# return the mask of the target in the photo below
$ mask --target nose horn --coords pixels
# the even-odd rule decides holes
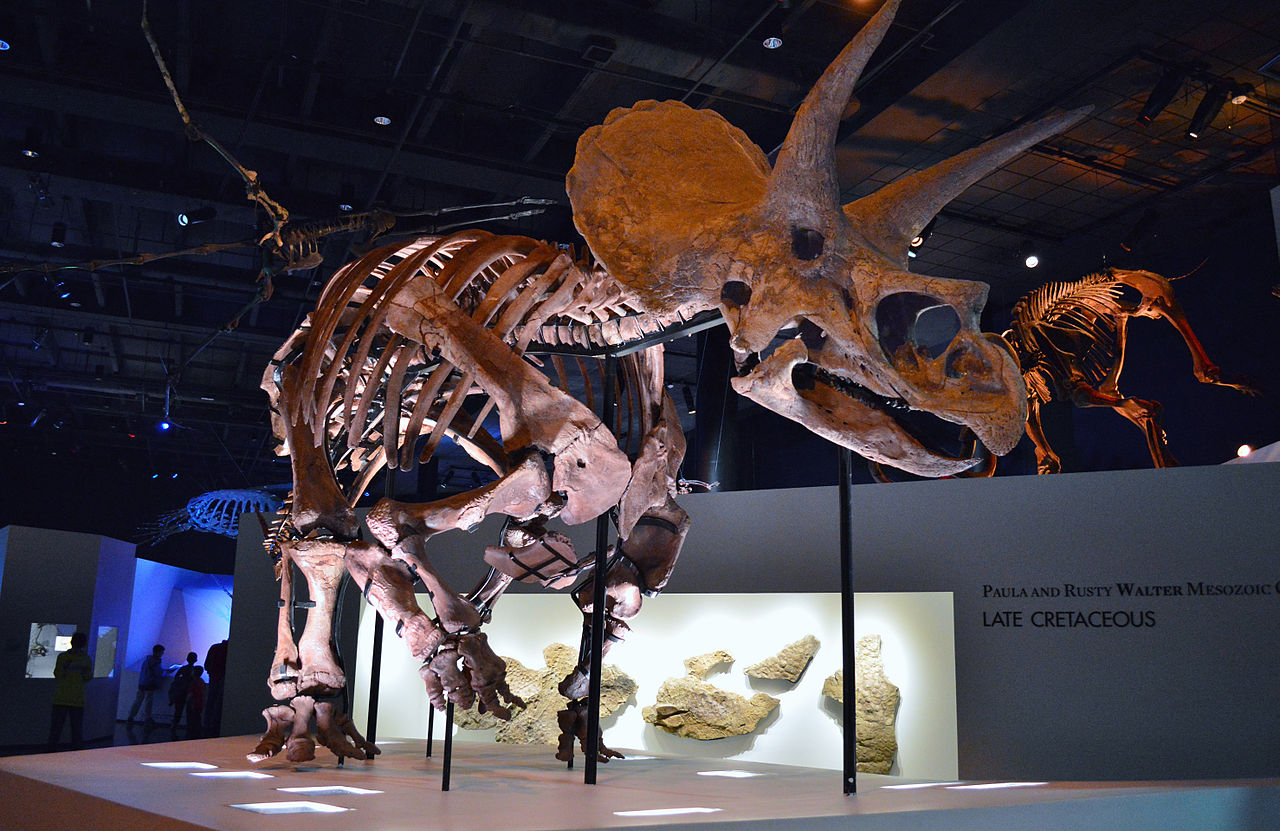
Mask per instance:
[[[826,70],[800,106],[778,155],[770,181],[770,203],[782,207],[808,202],[824,212],[840,204],[834,154],[835,138],[841,115],[864,68],[886,33],[896,13],[900,0],[888,0],[858,33]]]

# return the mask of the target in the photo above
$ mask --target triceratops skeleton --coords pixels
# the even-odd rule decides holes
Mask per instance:
[[[1118,391],[1119,379],[1124,366],[1129,319],[1139,317],[1167,320],[1182,337],[1192,357],[1194,376],[1203,383],[1227,387],[1251,394],[1255,391],[1246,384],[1224,378],[1218,366],[1211,361],[1191,327],[1168,279],[1149,271],[1110,269],[1072,282],[1054,282],[1043,285],[1020,299],[1014,308],[1011,328],[1003,335],[1018,356],[1028,393],[1027,433],[1035,445],[1038,473],[1055,473],[1061,470],[1061,460],[1048,441],[1041,422],[1041,407],[1055,399],[1067,398],[1080,407],[1110,407],[1142,429],[1155,467],[1177,466],[1160,422],[1161,406],[1159,402],[1129,397]]]
[[[281,544],[282,593],[290,592],[290,562],[302,571],[316,605],[296,646],[283,608],[270,684],[274,697],[294,704],[266,711],[270,727],[253,758],[264,758],[288,744],[290,759],[310,758],[313,696],[331,694],[346,682],[330,651],[329,616],[343,569],[423,663],[421,673],[432,705],[483,706],[504,718],[517,700],[503,682],[504,667],[478,630],[493,603],[515,578],[561,586],[583,571],[568,539],[546,528],[548,518],[583,523],[615,507],[619,540],[607,570],[606,646],[622,638],[644,595],[664,588],[688,528],[687,517],[673,499],[685,442],[664,387],[660,345],[623,359],[623,377],[639,418],[628,428],[639,440],[624,453],[612,428],[537,368],[537,352],[571,343],[591,352],[635,342],[707,312],[723,315],[739,364],[736,391],[869,458],[927,476],[964,471],[974,460],[942,453],[898,417],[914,410],[968,430],[995,453],[1006,453],[1021,437],[1027,399],[1017,364],[1001,339],[977,331],[986,285],[915,275],[906,270],[908,242],[944,205],[971,184],[1038,141],[1073,125],[1085,112],[1046,117],[841,207],[834,155],[835,133],[852,88],[891,21],[898,2],[889,0],[836,59],[802,104],[772,170],[761,150],[719,115],[673,102],[644,102],[616,111],[581,137],[567,185],[576,224],[596,257],[577,259],[555,245],[473,231],[385,246],[342,268],[327,285],[308,320],[279,351],[262,384],[272,398],[275,431],[293,460],[294,490],[289,532]],[[352,501],[383,465],[398,467],[429,457],[446,435],[498,474],[495,483],[423,505],[380,500],[365,521],[377,541],[361,541]],[[499,544],[486,550],[490,576],[465,597],[444,584],[424,552],[431,535],[474,525],[489,513],[509,516]],[[569,758],[589,677],[585,662],[565,679],[560,758]],[[320,740],[341,756],[375,752],[330,711]],[[413,599],[415,576],[432,596],[433,618]],[[501,442],[478,427],[492,407],[500,418]],[[344,488],[333,472],[349,467],[356,481]],[[769,354],[768,347],[787,329],[796,333]],[[578,590],[577,603],[589,613],[591,593]],[[473,394],[488,401],[463,408]]]

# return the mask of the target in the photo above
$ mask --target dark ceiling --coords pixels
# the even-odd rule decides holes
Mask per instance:
[[[259,255],[251,244],[204,255],[86,268],[83,264],[256,239],[264,227],[234,170],[205,143],[189,141],[142,33],[138,0],[3,0],[0,11],[0,186],[0,452],[0,521],[121,534],[202,491],[288,482],[288,466],[274,456],[259,378],[268,358],[361,237],[334,233],[319,268],[279,277],[271,300],[251,306],[233,330],[222,331],[255,297]],[[575,243],[563,182],[579,134],[619,105],[668,97],[719,111],[768,151],[777,147],[807,87],[880,4],[875,0],[600,0],[596,2],[311,0],[152,3],[150,22],[178,89],[199,127],[260,176],[266,191],[301,220],[339,220],[341,204],[399,212],[399,230],[483,223],[492,230]],[[842,124],[838,158],[845,197],[854,198],[1054,109],[1094,104],[1092,116],[987,177],[945,208],[912,270],[991,283],[987,325],[999,332],[1015,299],[1046,280],[1075,278],[1109,264],[1180,274],[1205,265],[1177,290],[1207,349],[1225,368],[1274,382],[1277,259],[1267,191],[1276,186],[1280,91],[1280,6],[1270,2],[979,0],[906,0]],[[686,476],[697,477],[717,453],[732,459],[710,472],[731,488],[831,482],[835,467],[814,445],[751,406],[721,406],[705,391],[718,348],[714,332],[670,345],[668,379],[708,399],[715,416],[682,414],[695,442]],[[1167,325],[1134,328],[1129,390],[1166,402],[1172,447],[1187,463],[1221,462],[1240,443],[1280,440],[1276,403],[1194,384],[1185,350]],[[1149,464],[1139,434],[1112,413],[1058,414],[1074,469]],[[1168,106],[1144,127],[1137,118],[1162,74],[1186,71]],[[1217,87],[1232,97],[1193,140],[1186,131],[1201,101]],[[450,456],[431,474],[461,488],[472,469]],[[181,227],[179,211],[214,207],[213,220]],[[1017,254],[1035,248],[1044,265],[1029,272]],[[527,197],[555,203],[537,208],[505,204]],[[167,405],[177,428],[155,431]],[[1027,471],[1025,447],[1007,469]],[[777,50],[761,45],[770,33],[783,38]],[[787,440],[752,441],[762,430]],[[50,246],[63,225],[65,246]]]

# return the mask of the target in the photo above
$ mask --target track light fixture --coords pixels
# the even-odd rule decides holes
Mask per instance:
[[[355,191],[353,184],[349,182],[343,182],[340,188],[340,196],[338,205],[338,209],[343,212],[350,212],[354,211]]]
[[[1144,125],[1149,124],[1164,110],[1178,93],[1186,79],[1188,72],[1185,66],[1174,65],[1166,67],[1146,101],[1142,110],[1137,119],[1139,123]]]
[[[1201,137],[1224,106],[1232,93],[1232,86],[1222,82],[1217,82],[1210,87],[1193,115],[1187,130],[1187,138],[1196,139]]]
[[[184,227],[211,220],[216,216],[216,209],[212,206],[204,206],[202,207],[179,213],[177,217],[178,224]]]
[[[1143,212],[1129,232],[1120,242],[1120,248],[1129,254],[1145,239],[1152,234],[1152,228],[1161,215],[1153,208],[1148,207]]]
[[[696,408],[695,399],[691,389],[688,385],[682,386],[683,397],[686,404],[687,410],[690,415],[696,414]]]
[[[37,127],[31,126],[26,128],[23,142],[20,149],[21,155],[29,159],[35,159],[39,157],[43,144],[40,131]]]
[[[66,245],[67,225],[65,222],[58,221],[53,224],[51,232],[50,245],[56,248],[62,248]]]

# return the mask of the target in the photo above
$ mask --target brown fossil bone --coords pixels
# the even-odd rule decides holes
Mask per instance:
[[[1203,383],[1227,387],[1255,395],[1255,389],[1240,381],[1227,379],[1210,359],[1192,329],[1168,279],[1149,271],[1112,269],[1072,282],[1049,282],[1020,299],[1014,308],[1012,327],[1003,335],[1019,359],[1029,398],[1027,432],[1035,445],[1038,473],[1058,473],[1062,462],[1047,440],[1041,422],[1041,407],[1056,399],[1068,399],[1080,407],[1109,407],[1142,429],[1155,467],[1177,466],[1160,423],[1161,406],[1158,402],[1124,396],[1117,385],[1124,366],[1128,324],[1132,318],[1165,319],[1178,331],[1192,356],[1194,377]]]
[[[324,597],[338,561],[416,657],[432,705],[483,706],[501,716],[516,701],[503,680],[504,665],[478,630],[508,586],[520,578],[570,588],[584,614],[592,611],[593,558],[578,559],[566,539],[547,530],[547,519],[581,524],[616,508],[620,542],[606,554],[605,649],[624,638],[644,596],[664,589],[690,524],[675,500],[684,439],[663,381],[662,347],[644,344],[698,315],[722,314],[740,363],[736,391],[871,459],[930,476],[956,473],[974,465],[974,452],[947,448],[913,420],[931,420],[1003,454],[1017,441],[1026,419],[1026,397],[1018,367],[1001,339],[977,331],[986,285],[909,274],[906,244],[952,197],[1021,151],[1076,122],[1084,111],[1036,121],[847,205],[840,205],[834,155],[836,127],[859,74],[890,24],[898,0],[889,0],[828,69],[801,106],[773,169],[758,148],[720,116],[672,102],[639,102],[584,133],[566,183],[577,226],[591,246],[590,256],[522,237],[467,231],[378,247],[340,269],[326,285],[306,322],[277,352],[261,383],[271,402],[273,429],[292,461],[295,493],[279,547]],[[375,506],[367,523],[378,543],[361,542],[353,504],[379,471],[427,461],[446,437],[494,473],[496,481],[468,493],[413,506],[387,499]],[[303,746],[310,695],[330,692],[341,680],[325,649],[330,633],[320,613],[310,616],[295,656],[290,621],[281,618],[273,692],[297,705],[290,741]],[[431,536],[475,524],[493,513],[508,517],[499,545],[489,547],[490,573],[465,596],[443,583],[426,553]],[[586,618],[578,663],[559,688],[572,702],[562,715],[561,756],[583,735],[590,627]],[[620,413],[602,420],[594,402],[604,382],[623,390]],[[606,350],[637,347],[618,361],[618,379],[590,379]],[[414,600],[415,580],[431,594],[432,618]],[[497,414],[500,440],[481,426],[491,411]],[[569,384],[571,356],[584,384]]]

